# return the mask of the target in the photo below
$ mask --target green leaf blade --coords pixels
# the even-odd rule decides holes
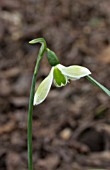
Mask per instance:
[[[101,84],[95,80],[95,79],[90,76],[86,76],[86,77],[89,81],[97,86],[102,90],[109,96],[110,96],[110,90],[109,90]]]

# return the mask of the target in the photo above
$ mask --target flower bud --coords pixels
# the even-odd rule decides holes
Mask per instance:
[[[47,48],[47,55],[48,61],[51,66],[55,66],[60,63],[58,59],[58,58],[54,52]]]

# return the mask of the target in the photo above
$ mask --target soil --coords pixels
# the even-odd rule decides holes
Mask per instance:
[[[82,65],[90,69],[93,77],[108,88],[110,89],[110,32],[110,0],[84,0],[53,0],[0,0],[0,170],[27,170],[27,117],[29,94],[32,76],[39,48],[39,45],[31,45],[27,42],[33,38],[44,37],[47,42],[48,48],[52,49],[58,56],[62,64],[68,66],[74,64]],[[33,158],[34,170],[99,170],[110,170],[110,98],[99,89],[91,84],[86,78],[84,78],[78,81],[73,81],[63,88],[56,88],[53,84],[49,94],[45,102],[34,108],[33,115]],[[37,80],[37,85],[48,75],[50,68],[45,55],[42,61]]]

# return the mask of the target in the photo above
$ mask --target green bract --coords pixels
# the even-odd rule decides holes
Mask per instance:
[[[56,64],[58,65],[52,67],[50,72],[48,76],[44,79],[38,87],[34,97],[34,105],[37,105],[43,102],[47,96],[51,87],[53,81],[54,79],[54,83],[56,87],[61,87],[66,85],[69,79],[70,80],[76,80],[91,74],[91,72],[86,68],[81,66],[75,65],[67,67],[64,66],[60,64]]]

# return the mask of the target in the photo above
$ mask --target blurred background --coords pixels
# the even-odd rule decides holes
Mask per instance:
[[[31,45],[27,42],[35,38],[44,37],[49,48],[55,52],[63,65],[67,66],[75,64],[82,65],[90,69],[93,77],[108,88],[110,89],[110,4],[110,0],[45,0],[0,0],[0,170],[27,170],[27,114],[30,88],[32,76],[36,60],[40,45]],[[80,80],[72,82],[65,87],[61,88],[57,88],[53,85],[50,93],[44,103],[34,108],[33,119],[33,161],[35,170],[78,170],[103,169],[107,170],[110,169],[110,102],[109,97],[96,87],[90,83],[87,79],[84,78]],[[42,61],[37,80],[37,85],[48,75],[50,68],[45,55]]]

